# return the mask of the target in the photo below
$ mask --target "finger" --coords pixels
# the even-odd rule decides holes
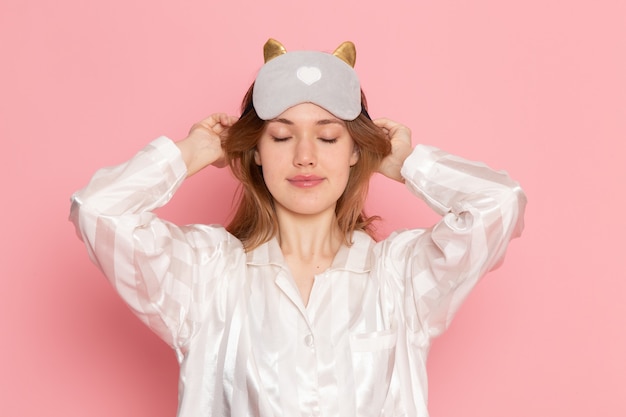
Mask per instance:
[[[207,120],[207,124],[210,128],[214,128],[221,123],[221,120],[227,115],[224,113],[215,113],[210,116],[205,120]]]
[[[220,123],[224,126],[230,127],[231,126],[240,119],[236,116],[224,114],[220,114]]]
[[[193,124],[190,129],[190,132],[194,131],[194,130],[199,128],[210,129],[217,123],[216,119],[216,115],[211,115]]]
[[[379,127],[384,129],[391,130],[395,127],[399,125],[399,123],[387,118],[378,118],[372,121]]]
[[[227,131],[227,129],[233,125],[238,119],[238,118],[224,114],[223,113],[220,117],[219,122],[213,127],[213,131],[218,134],[221,134]]]
[[[392,138],[397,136],[401,136],[411,138],[411,130],[406,126],[389,119],[381,118],[382,119],[377,119],[373,122],[376,124]]]
[[[380,118],[373,121],[383,132],[388,138],[388,139],[392,139],[401,125],[398,123],[386,118]]]
[[[224,113],[214,113],[198,122],[197,124],[212,129],[216,126],[221,123],[222,118],[223,118],[227,115]]]

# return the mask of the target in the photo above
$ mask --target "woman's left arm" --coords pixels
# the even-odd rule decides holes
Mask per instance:
[[[479,279],[490,270],[498,266],[504,257],[509,241],[522,233],[526,197],[519,184],[502,171],[495,171],[482,163],[469,161],[433,147],[419,145],[406,156],[406,143],[410,143],[410,130],[385,118],[375,122],[389,134],[392,144],[392,153],[379,171],[388,177],[396,179],[399,174],[409,189],[443,217],[432,229],[399,233],[388,240],[385,251],[389,261],[393,264],[403,282],[404,293],[412,299],[419,328],[433,338],[447,328],[454,314]]]

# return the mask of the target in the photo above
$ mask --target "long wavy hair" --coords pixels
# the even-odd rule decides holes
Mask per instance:
[[[255,163],[254,155],[258,143],[265,130],[266,122],[258,117],[252,105],[252,96],[253,84],[244,97],[241,107],[242,114],[239,120],[229,128],[223,141],[223,146],[232,172],[240,182],[237,208],[233,217],[226,229],[241,241],[247,251],[252,250],[277,235],[279,230],[273,198],[265,183],[261,167]],[[343,232],[345,245],[351,245],[353,232],[361,229],[375,238],[372,222],[380,218],[376,216],[369,217],[364,213],[363,208],[369,187],[369,180],[378,167],[383,158],[391,152],[391,146],[386,136],[379,127],[374,124],[367,114],[367,105],[365,95],[361,92],[363,111],[354,121],[345,121],[348,132],[358,148],[359,158],[356,164],[351,168],[346,188],[336,203],[335,211],[339,228]]]

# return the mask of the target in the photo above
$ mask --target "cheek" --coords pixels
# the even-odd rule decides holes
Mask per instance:
[[[352,148],[348,149],[330,149],[324,152],[323,160],[325,161],[327,167],[338,174],[343,172],[347,176],[351,168],[358,160],[358,153],[354,152]]]
[[[272,181],[274,177],[274,172],[271,168],[271,167],[266,164],[265,165],[261,165],[261,169],[263,176],[265,182],[267,183]]]
[[[275,190],[277,186],[285,176],[284,171],[281,170],[278,161],[272,159],[266,155],[262,155],[261,159],[265,162],[261,165],[261,169],[263,176],[264,181],[268,189],[271,193]]]
[[[334,180],[337,185],[337,187],[341,188],[341,192],[343,192],[348,182],[351,170],[352,170],[351,166],[348,163],[347,159],[341,159],[340,163],[335,163],[331,169],[333,173]]]

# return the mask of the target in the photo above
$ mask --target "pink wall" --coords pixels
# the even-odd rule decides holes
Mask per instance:
[[[88,259],[67,218],[70,193],[83,186],[96,168],[122,161],[160,133],[180,139],[193,122],[213,111],[235,112],[240,99],[261,63],[263,42],[271,35],[291,49],[334,49],[342,40],[354,40],[358,50],[357,68],[370,101],[371,115],[392,117],[412,127],[415,142],[425,142],[508,170],[525,188],[530,199],[525,236],[512,244],[505,264],[479,285],[448,332],[434,344],[430,364],[432,417],[626,416],[626,301],[626,220],[624,215],[626,114],[626,6],[623,1],[391,1],[378,2],[319,0],[309,3],[287,0],[237,2],[124,0],[95,2],[79,0],[1,0],[0,11],[0,113],[2,214],[0,264],[1,290],[0,414],[8,416],[175,416],[177,372],[174,354],[131,315]],[[191,179],[161,215],[180,222],[223,222],[230,207],[233,183],[226,171],[210,170]],[[400,187],[378,178],[373,181],[370,209],[388,219],[382,230],[429,224],[434,218],[418,203],[419,217],[410,215],[414,200]]]

